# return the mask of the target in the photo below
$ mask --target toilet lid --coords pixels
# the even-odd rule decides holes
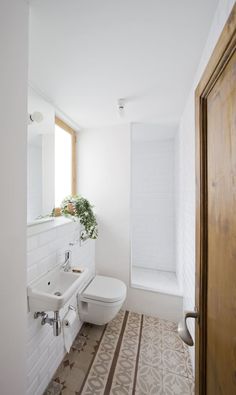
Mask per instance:
[[[122,299],[126,296],[126,285],[121,281],[117,279],[109,277],[101,276],[97,275],[83,292],[83,296],[87,299],[97,300],[105,302],[116,302]]]

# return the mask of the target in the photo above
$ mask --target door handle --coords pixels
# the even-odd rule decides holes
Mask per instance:
[[[194,345],[194,342],[192,337],[189,331],[187,324],[187,319],[190,318],[198,319],[199,317],[199,313],[196,311],[187,311],[186,313],[185,311],[184,319],[178,323],[178,333],[180,337],[187,345],[192,346]]]

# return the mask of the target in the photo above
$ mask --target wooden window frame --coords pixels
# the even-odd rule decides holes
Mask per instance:
[[[69,126],[66,123],[56,116],[55,119],[55,124],[71,135],[72,141],[72,170],[71,189],[71,193],[72,195],[76,195],[77,193],[77,167],[76,144],[77,138],[75,130],[73,129]]]

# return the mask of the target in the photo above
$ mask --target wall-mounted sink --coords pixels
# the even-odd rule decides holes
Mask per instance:
[[[59,311],[69,300],[73,295],[79,288],[86,278],[88,273],[86,269],[81,273],[66,272],[59,268],[57,268],[51,271],[50,271],[40,278],[28,286],[27,292],[29,300],[29,307],[31,312],[54,311]]]

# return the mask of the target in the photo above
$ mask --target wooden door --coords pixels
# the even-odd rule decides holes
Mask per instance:
[[[199,312],[199,320],[196,325],[196,394],[205,395],[236,395],[236,32],[236,6],[235,6],[225,27],[204,74],[196,91],[196,144],[197,198],[196,259],[196,305]]]

